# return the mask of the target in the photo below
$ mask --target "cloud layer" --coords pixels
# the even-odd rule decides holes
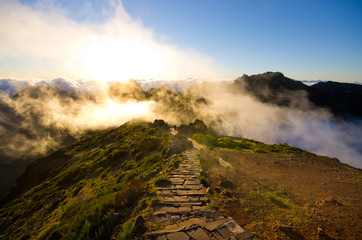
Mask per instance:
[[[192,49],[181,49],[164,41],[152,31],[144,27],[140,21],[133,20],[126,12],[121,3],[113,3],[114,10],[104,22],[76,21],[68,17],[67,11],[54,4],[35,4],[31,6],[22,4],[17,1],[5,0],[0,2],[0,60],[1,64],[0,73],[3,77],[43,78],[48,79],[61,76],[66,76],[76,79],[101,80],[126,80],[130,78],[184,78],[192,76],[206,78],[221,78],[224,72],[215,65],[210,57],[203,55]]]

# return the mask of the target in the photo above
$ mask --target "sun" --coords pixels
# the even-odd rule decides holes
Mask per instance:
[[[130,79],[130,78],[141,79],[153,78],[163,72],[165,64],[157,47],[145,42],[123,39],[111,39],[107,39],[99,40],[95,40],[89,43],[84,46],[80,58],[80,64],[83,74],[89,79],[107,81],[124,81]]]

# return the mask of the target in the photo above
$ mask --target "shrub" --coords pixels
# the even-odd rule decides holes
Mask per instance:
[[[133,160],[128,160],[130,161],[126,161],[122,164],[121,168],[122,166],[122,170],[126,171],[129,170],[134,169],[137,165],[135,161]]]
[[[136,179],[131,181],[130,182],[125,188],[124,188],[117,193],[115,197],[115,203],[116,209],[119,209],[129,207],[133,205],[133,203],[137,202],[137,199],[144,193],[145,189],[141,179]]]
[[[155,185],[170,184],[171,182],[172,181],[165,176],[158,176],[160,177],[156,177],[153,181],[153,182]]]
[[[130,238],[134,231],[135,226],[135,222],[134,221],[130,221],[125,223],[123,228],[121,232],[118,234],[117,239],[118,240],[125,240]]]
[[[162,159],[162,155],[160,153],[157,153],[153,154],[145,158],[145,162],[148,163],[153,164],[158,162]]]
[[[142,150],[152,151],[157,149],[160,146],[161,138],[156,136],[146,136],[141,140],[139,144],[139,148]]]
[[[260,149],[255,149],[254,152],[257,153],[268,153],[264,150]]]

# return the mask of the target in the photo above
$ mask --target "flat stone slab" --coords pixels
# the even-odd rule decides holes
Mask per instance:
[[[167,240],[166,235],[161,235],[159,237],[158,235],[155,239],[154,237],[154,240]]]
[[[222,220],[218,220],[206,223],[205,226],[206,229],[210,231],[213,231],[222,225],[224,225],[224,223],[228,220],[224,219],[220,219]]]
[[[188,240],[190,239],[188,235],[186,233],[182,232],[174,232],[176,233],[167,234],[167,236],[166,236],[168,240]]]
[[[185,232],[194,239],[199,240],[209,240],[210,238],[207,234],[202,228],[198,227],[199,228],[192,229]]]
[[[232,232],[225,226],[222,226],[218,228],[217,230],[225,239],[229,239],[232,235],[233,236]]]
[[[174,184],[183,184],[184,183],[184,179],[180,178],[170,178],[171,183]]]

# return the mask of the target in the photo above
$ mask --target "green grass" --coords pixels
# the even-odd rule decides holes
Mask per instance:
[[[276,192],[269,192],[269,191],[265,193],[266,198],[268,199],[272,202],[278,206],[282,208],[289,209],[293,207],[293,206],[292,202],[288,199],[284,197],[280,196],[281,195]]]
[[[25,238],[29,235],[35,239],[87,239],[110,238],[105,235],[104,227],[107,220],[113,213],[123,208],[134,209],[123,212],[122,221],[127,221],[140,210],[136,207],[144,196],[146,184],[139,176],[145,176],[153,170],[160,171],[168,166],[163,165],[165,153],[170,142],[170,134],[163,127],[152,127],[152,123],[132,121],[116,128],[99,131],[95,131],[85,136],[78,141],[40,159],[35,161],[35,166],[32,170],[33,174],[41,173],[45,175],[38,184],[13,201],[4,206],[0,210],[0,217],[1,237],[7,239],[16,239]],[[131,229],[128,225],[125,229]]]
[[[270,145],[255,141],[242,138],[232,137],[220,136],[213,134],[205,134],[197,133],[192,136],[197,142],[203,144],[207,146],[209,150],[214,150],[216,147],[221,148],[231,149],[239,151],[247,151],[257,153],[298,153],[296,154],[303,153],[307,152],[303,150],[295,147],[292,147],[285,143],[279,144]]]
[[[164,184],[171,184],[171,180],[166,176],[159,176],[157,177],[153,180],[153,183],[158,186]]]
[[[123,228],[121,232],[117,235],[117,240],[125,240],[130,238],[134,231],[135,223],[134,221],[130,221],[126,223],[125,223]]]
[[[198,178],[204,186],[208,186],[208,184],[205,176],[204,175],[200,175]]]
[[[220,209],[218,205],[216,204],[211,204],[207,206],[206,207],[206,208],[218,210]]]

